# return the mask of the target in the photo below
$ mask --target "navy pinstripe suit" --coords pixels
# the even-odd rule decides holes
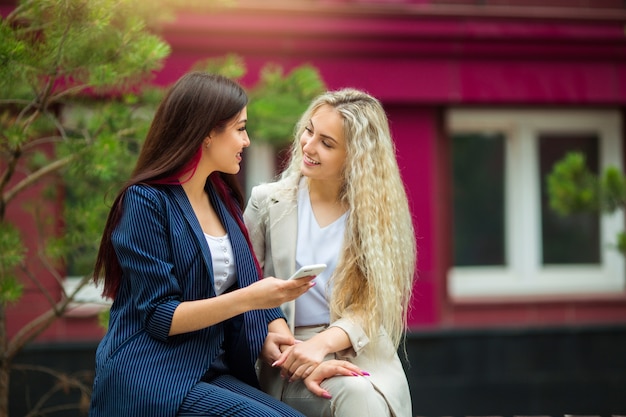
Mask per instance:
[[[224,349],[230,374],[253,385],[257,385],[254,364],[267,333],[267,323],[283,316],[279,308],[247,312],[228,321],[194,332],[168,337],[173,312],[182,301],[201,299],[214,296],[212,263],[208,245],[198,221],[182,187],[134,185],[127,190],[123,199],[123,215],[112,236],[113,244],[123,272],[120,288],[111,309],[109,330],[99,345],[96,355],[96,372],[90,410],[90,417],[116,417],[123,416],[142,417],[174,417],[184,397],[212,365]],[[237,224],[211,186],[207,186],[210,198],[230,237],[236,263],[238,286],[247,286],[258,279],[254,262],[245,239]]]

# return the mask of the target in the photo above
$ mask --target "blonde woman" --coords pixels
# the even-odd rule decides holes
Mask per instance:
[[[416,258],[415,238],[405,190],[400,176],[386,115],[379,101],[366,93],[351,88],[323,94],[313,101],[298,123],[289,164],[277,182],[260,185],[254,188],[244,214],[254,250],[266,275],[288,278],[300,266],[323,263],[329,267],[317,276],[315,287],[297,299],[282,306],[296,339],[303,342],[283,347],[281,356],[269,366],[265,363],[261,369],[262,388],[308,416],[400,416],[411,417],[411,400],[407,380],[397,353],[405,331],[407,309],[412,289]],[[348,376],[335,376],[335,370],[347,361],[364,371]]]

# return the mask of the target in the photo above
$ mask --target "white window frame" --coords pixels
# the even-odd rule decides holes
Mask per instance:
[[[81,288],[76,294],[73,300],[68,307],[65,316],[70,317],[87,317],[96,315],[102,311],[110,308],[112,301],[101,296],[102,288],[95,285],[93,281],[90,281]],[[63,288],[66,294],[71,295],[82,281],[82,277],[72,276],[67,276],[63,282]]]
[[[476,132],[502,132],[506,135],[505,150],[505,266],[473,266],[451,267],[448,273],[448,291],[452,299],[597,294],[624,292],[626,280],[624,256],[617,251],[615,244],[617,234],[624,229],[624,212],[618,211],[612,214],[602,214],[600,222],[600,264],[586,265],[541,265],[542,250],[540,192],[538,135],[547,133],[580,132],[593,132],[598,134],[600,172],[610,165],[623,170],[622,151],[622,126],[620,113],[616,110],[514,110],[489,109],[451,109],[448,113],[446,122],[449,133]]]

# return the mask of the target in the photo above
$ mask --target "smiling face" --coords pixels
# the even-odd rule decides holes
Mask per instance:
[[[246,128],[247,118],[247,109],[245,108],[232,120],[227,123],[222,130],[213,130],[207,140],[209,145],[205,153],[212,166],[214,167],[213,171],[218,171],[229,174],[235,174],[239,172],[243,149],[250,145],[250,140],[248,136]]]
[[[319,180],[342,181],[342,174],[346,157],[346,147],[343,126],[343,118],[334,108],[328,105],[323,105],[314,112],[300,138],[300,143],[303,153],[301,168],[302,174],[312,180]]]

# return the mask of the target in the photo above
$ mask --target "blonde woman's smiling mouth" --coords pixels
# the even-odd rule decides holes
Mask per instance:
[[[304,153],[303,158],[304,162],[308,165],[318,165],[321,163],[319,162],[314,160],[309,157],[305,154]]]

